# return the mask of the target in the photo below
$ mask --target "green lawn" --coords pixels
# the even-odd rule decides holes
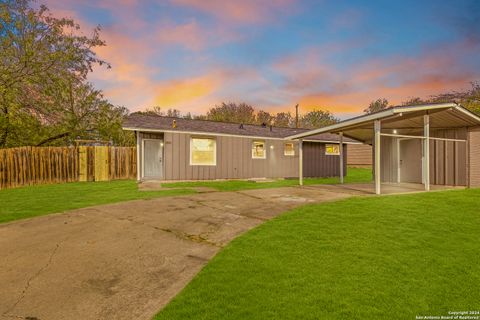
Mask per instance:
[[[148,199],[157,197],[187,194],[196,192],[185,188],[204,186],[211,187],[221,191],[232,191],[246,189],[281,187],[298,185],[298,180],[281,180],[265,183],[257,183],[249,181],[229,181],[191,182],[163,184],[164,187],[172,188],[172,190],[150,191],[138,191],[137,182],[130,180],[118,180],[107,182],[81,182],[61,184],[41,185],[10,189],[0,190],[0,223],[74,209],[96,205],[139,199]],[[349,168],[346,182],[364,182],[371,181],[371,169],[363,169]],[[324,178],[320,179],[305,179],[305,184],[316,184],[337,183],[339,178]]]
[[[130,180],[116,180],[118,181],[100,182],[81,182],[32,186],[13,189],[0,190],[0,224],[9,221],[60,212],[67,210],[102,204],[139,199],[148,199],[163,196],[179,195],[195,192],[191,190],[177,189],[158,191],[138,191],[137,182]]]
[[[180,182],[168,183],[163,183],[162,186],[167,188],[202,187],[210,187],[222,191],[233,191],[249,189],[272,188],[280,187],[297,186],[299,181],[296,179],[284,179],[282,180],[276,180],[272,182],[259,182],[243,180],[217,181]],[[356,168],[348,168],[345,180],[346,183],[355,183],[372,182],[372,169]],[[339,177],[333,177],[331,178],[304,178],[304,185],[325,184],[334,184],[339,182]]]
[[[155,319],[415,319],[416,315],[447,315],[447,311],[480,310],[480,189],[393,196],[353,198],[341,201],[301,207],[264,224],[239,237],[218,254],[178,296],[157,315]]]

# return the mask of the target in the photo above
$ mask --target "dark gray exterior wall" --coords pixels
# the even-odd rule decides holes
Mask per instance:
[[[298,177],[298,145],[295,143],[295,156],[284,156],[284,145],[285,141],[281,140],[267,139],[259,139],[228,136],[200,135],[195,135],[184,133],[165,133],[164,148],[165,176],[165,180],[198,180],[231,179],[261,178],[266,177],[270,178],[293,177]],[[190,137],[207,137],[216,139],[216,165],[212,166],[190,165]],[[267,154],[266,159],[252,159],[252,140],[264,140],[266,144],[266,150]]]
[[[164,180],[203,180],[226,179],[271,178],[297,178],[299,170],[298,142],[294,140],[295,156],[284,156],[284,145],[287,141],[280,139],[272,139],[230,136],[220,136],[205,134],[174,133],[170,132],[160,133],[150,133],[142,132],[139,136],[143,139],[163,139],[164,145],[163,155],[164,175]],[[325,143],[309,142],[304,142],[304,177],[327,177],[339,175],[339,156],[325,156]],[[190,165],[190,137],[206,137],[216,139],[216,166],[208,166]],[[252,159],[252,144],[253,140],[265,140],[267,155],[266,159]],[[345,144],[344,148],[345,156],[345,173],[346,171],[347,148]],[[143,150],[140,150],[140,157],[143,157]],[[138,164],[140,171],[142,161]]]
[[[303,142],[303,163],[304,177],[327,177],[340,176],[340,169],[339,156],[333,155],[326,155],[325,152],[326,146],[324,143],[308,142]],[[347,172],[347,145],[344,145],[344,176]]]

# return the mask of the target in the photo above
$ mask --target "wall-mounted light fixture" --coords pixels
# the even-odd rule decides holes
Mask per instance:
[[[272,145],[271,144],[270,149],[274,149],[274,146]]]
[[[395,129],[394,128],[392,132],[394,133],[392,134],[397,134],[399,132]]]

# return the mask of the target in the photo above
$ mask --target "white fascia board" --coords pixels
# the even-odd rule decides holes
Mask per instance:
[[[128,131],[150,132],[159,133],[178,133],[194,135],[213,136],[222,136],[231,137],[248,138],[252,139],[271,140],[279,140],[286,141],[284,140],[293,141],[293,139],[279,138],[275,137],[257,136],[239,135],[208,132],[183,131],[175,130],[153,129],[146,128],[130,127],[124,127],[121,129]],[[335,140],[314,140],[310,140],[313,142],[336,143],[339,141]]]
[[[452,103],[445,103],[441,104],[423,105],[413,106],[409,106],[397,107],[393,108],[393,109],[395,113],[405,113],[417,111],[423,111],[435,109],[450,108],[456,108],[458,104]]]
[[[461,106],[456,106],[455,109],[459,111],[468,116],[474,120],[480,123],[480,117],[473,113],[467,109]]]

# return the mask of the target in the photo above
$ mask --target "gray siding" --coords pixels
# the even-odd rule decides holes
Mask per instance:
[[[284,146],[287,141],[276,139],[259,139],[248,137],[243,137],[206,135],[200,135],[184,133],[166,133],[161,134],[141,133],[141,139],[164,139],[164,153],[163,160],[165,180],[203,180],[226,179],[271,178],[298,178],[299,167],[298,142],[294,142],[295,156],[284,156]],[[304,142],[304,177],[330,177],[339,175],[339,156],[325,156],[325,143]],[[208,166],[190,165],[190,137],[206,137],[216,139],[216,166]],[[266,159],[251,159],[252,145],[253,140],[265,140],[267,155]],[[347,160],[347,145],[344,146],[345,158]],[[140,156],[143,157],[143,150],[140,150]],[[345,160],[345,172],[346,172],[347,161]],[[141,170],[141,160],[138,168]]]
[[[298,144],[295,142],[295,156],[284,156],[284,147],[285,141],[281,140],[265,139],[259,139],[225,136],[193,135],[185,133],[165,133],[164,141],[165,175],[165,180],[200,180],[261,178],[266,177],[270,178],[293,177],[298,177]],[[191,137],[206,137],[216,139],[216,149],[217,157],[215,166],[208,166],[190,165],[190,141]],[[266,159],[252,159],[251,154],[252,140],[264,140],[266,144],[266,149],[267,155]]]
[[[331,177],[340,175],[340,169],[339,156],[335,155],[326,155],[325,152],[326,147],[324,143],[304,142],[303,144],[304,158],[303,163],[304,177]],[[347,154],[347,145],[344,145],[344,172],[346,176],[347,170],[347,163],[346,159],[348,159]]]

